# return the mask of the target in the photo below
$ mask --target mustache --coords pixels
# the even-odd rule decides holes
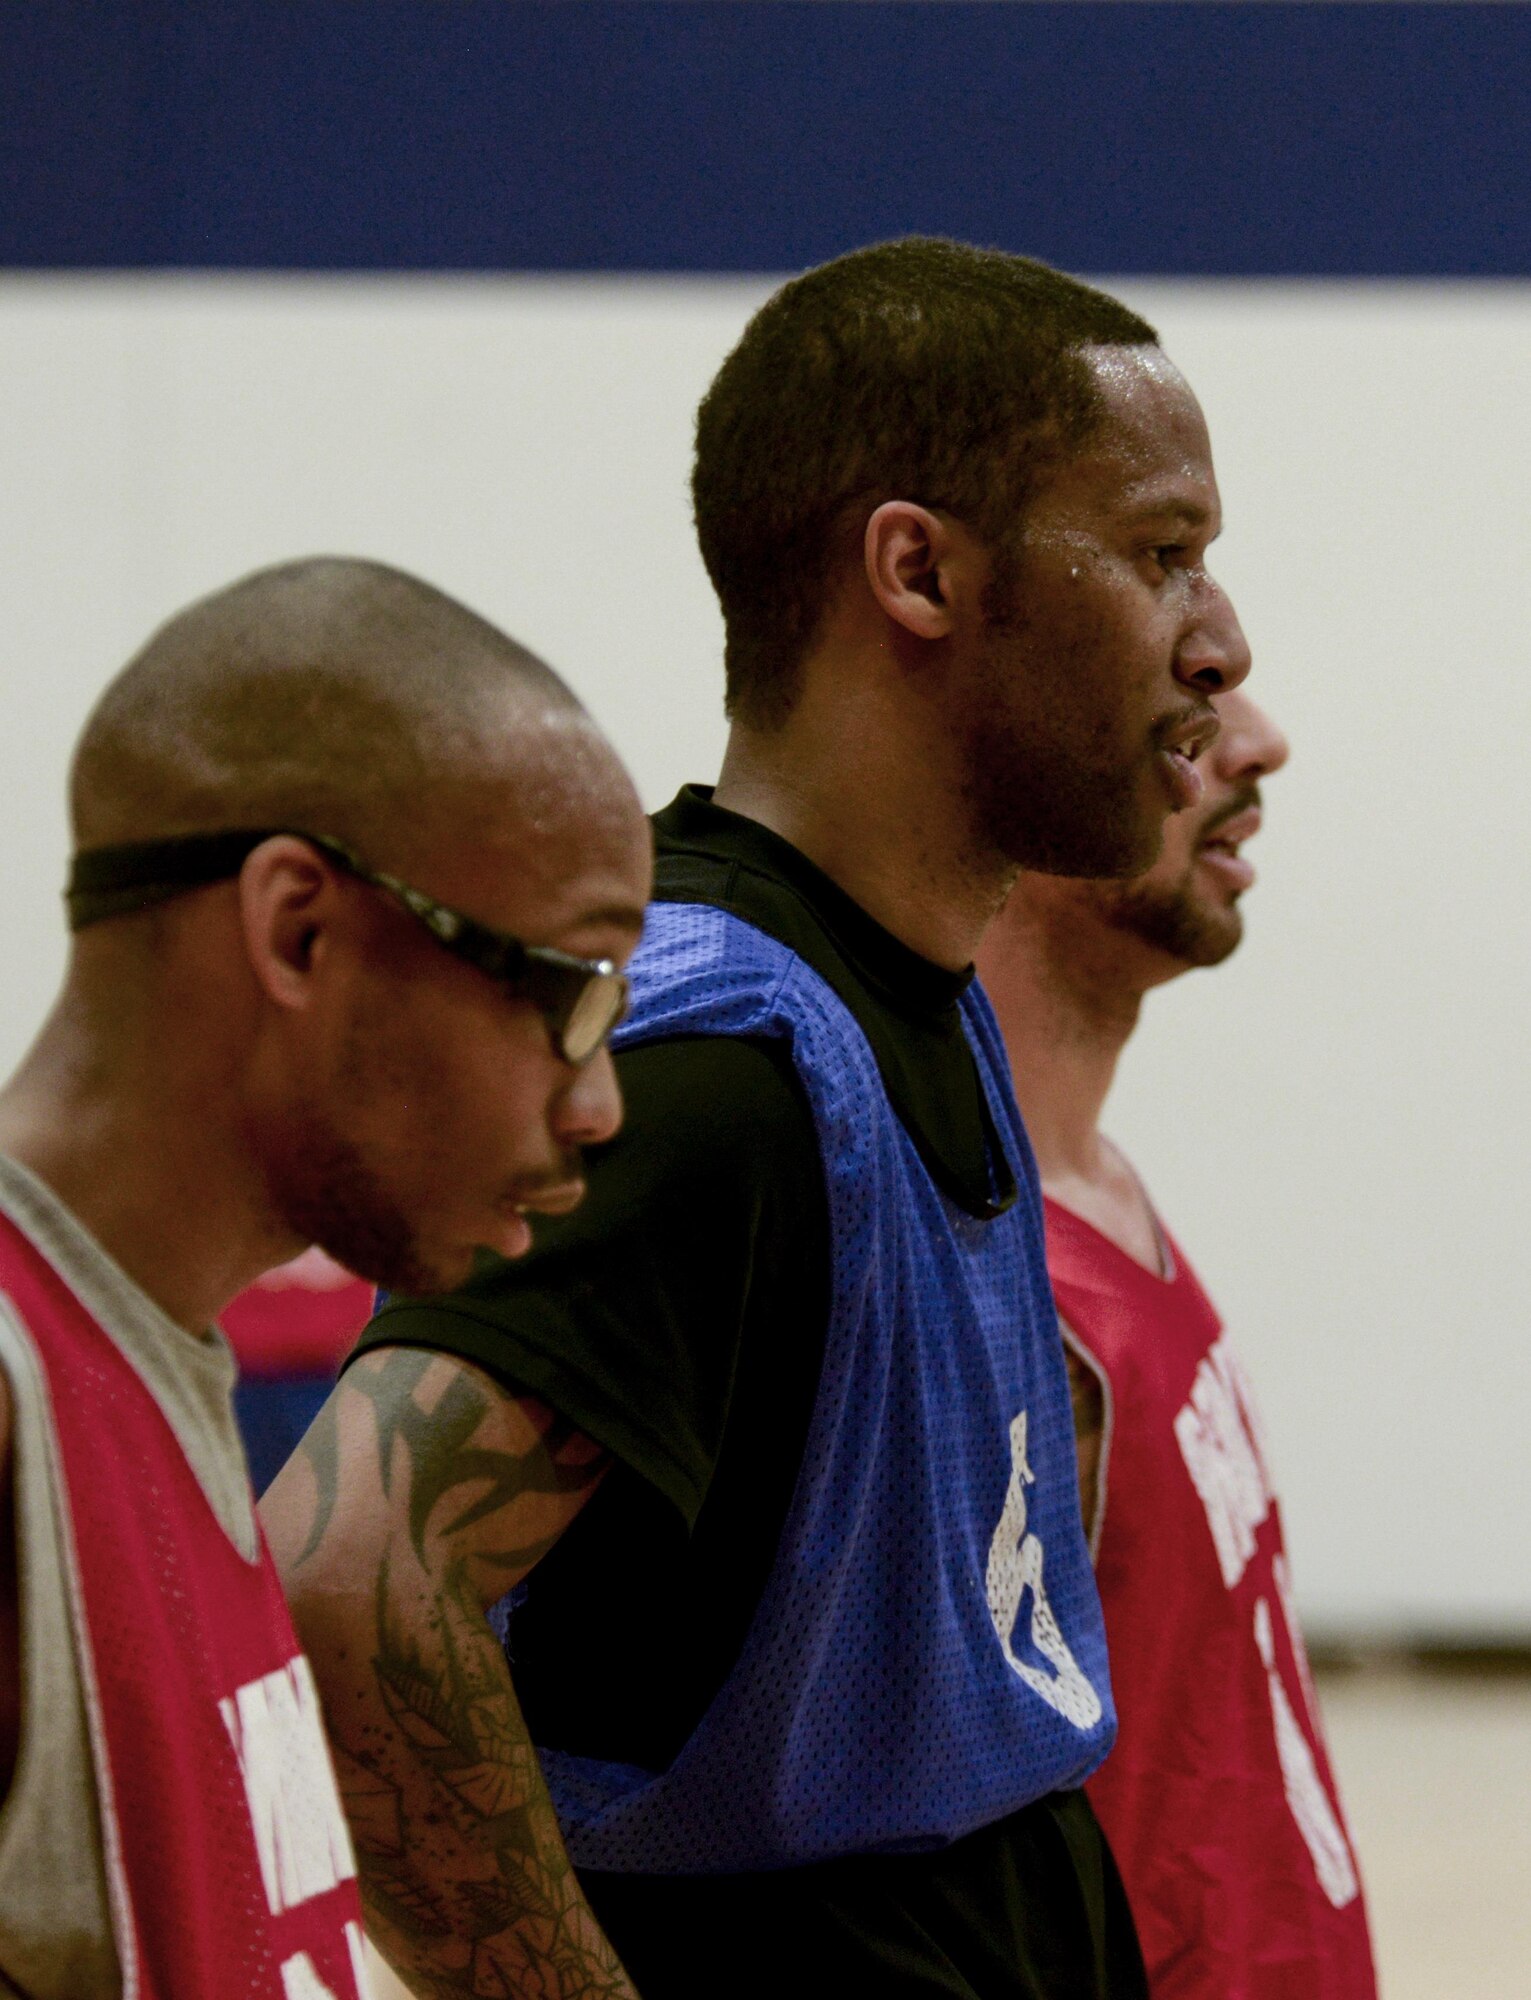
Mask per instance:
[[[1238,787],[1231,796],[1209,812],[1197,829],[1198,840],[1203,841],[1212,836],[1219,827],[1251,809],[1260,807],[1262,803],[1258,785],[1250,781]]]
[[[572,1182],[585,1180],[586,1171],[582,1152],[576,1148],[561,1152],[556,1162],[533,1172],[522,1173],[501,1189],[497,1204],[508,1209],[532,1201],[551,1191],[564,1189]]]

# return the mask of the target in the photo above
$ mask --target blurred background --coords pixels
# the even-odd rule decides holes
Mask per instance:
[[[651,806],[715,770],[722,743],[719,622],[690,533],[686,486],[693,407],[751,311],[786,273],[865,241],[920,229],[1033,253],[1102,281],[1153,320],[1207,407],[1229,523],[1215,560],[1256,650],[1254,690],[1294,741],[1291,767],[1271,783],[1246,945],[1226,969],[1152,998],[1109,1121],[1200,1264],[1264,1396],[1301,1604],[1314,1639],[1392,2000],[1531,1993],[1531,1452],[1531,1313],[1525,1284],[1531,1072],[1523,1047],[1531,951],[1526,762],[1531,746],[1531,16],[1523,5],[816,0],[486,0],[93,7],[5,3],[0,18],[0,842],[5,858],[0,1066],[20,1056],[63,967],[64,778],[70,745],[98,690],[164,615],[255,565],[324,548],[394,560],[458,594],[553,661],[613,735]],[[314,1403],[366,1300],[311,1257],[235,1309],[256,1467]]]

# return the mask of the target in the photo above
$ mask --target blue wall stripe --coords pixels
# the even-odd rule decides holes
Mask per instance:
[[[242,0],[77,4],[0,0],[0,264],[27,267],[742,271],[790,269],[884,235],[924,229],[1027,249],[1076,269],[1139,274],[1531,275],[1531,6],[1466,4],[1017,4],[777,0]]]

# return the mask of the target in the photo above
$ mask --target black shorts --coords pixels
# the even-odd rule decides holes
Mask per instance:
[[[939,1850],[910,1855],[855,1856],[787,1871],[710,1877],[581,1874],[591,1904],[645,2000],[862,2000],[867,1996],[910,1996],[910,2000],[1146,2000],[1147,1984],[1125,1893],[1103,1835],[1082,1791],[1053,1795]]]

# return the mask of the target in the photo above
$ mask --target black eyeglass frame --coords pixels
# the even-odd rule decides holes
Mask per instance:
[[[387,872],[371,868],[343,841],[299,827],[219,831],[82,851],[74,857],[66,898],[74,931],[111,916],[147,909],[182,892],[236,875],[253,848],[280,834],[305,841],[357,880],[383,891],[428,931],[440,946],[534,1006],[546,1021],[555,1050],[564,1061],[578,1068],[593,1058],[620,1021],[628,1005],[629,981],[610,959],[587,959],[547,946],[530,945],[462,913]]]

